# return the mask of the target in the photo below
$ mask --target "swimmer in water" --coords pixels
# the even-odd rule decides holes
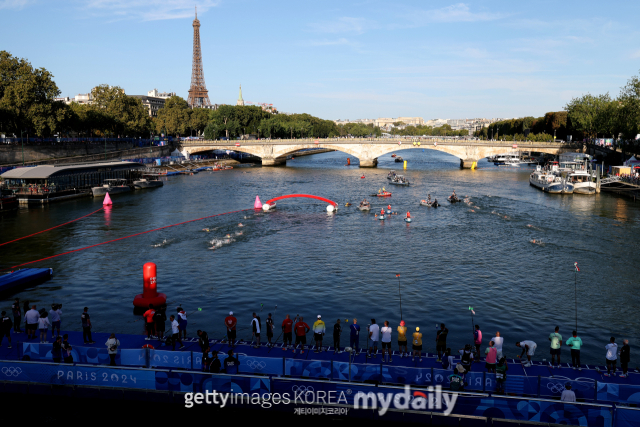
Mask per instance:
[[[210,230],[207,228],[205,228],[201,231],[209,232]]]
[[[239,222],[238,227],[243,227],[243,225],[244,224],[240,223]]]
[[[229,238],[232,236],[229,234],[228,234],[224,237]]]

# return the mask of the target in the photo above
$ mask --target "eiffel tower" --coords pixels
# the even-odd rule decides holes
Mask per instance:
[[[203,71],[202,60],[200,37],[199,31],[200,23],[197,17],[197,7],[195,17],[193,24],[194,33],[193,40],[193,58],[192,69],[191,84],[187,101],[189,106],[192,108],[198,107],[202,108],[211,107],[211,103],[208,96],[208,91],[206,88]]]

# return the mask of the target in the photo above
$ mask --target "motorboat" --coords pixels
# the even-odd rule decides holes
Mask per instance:
[[[153,188],[162,187],[164,182],[157,179],[152,179],[149,177],[147,178],[142,178],[133,182],[134,188],[137,189]]]
[[[396,154],[392,154],[391,157],[394,158],[396,157]]]
[[[390,184],[396,185],[409,186],[410,184],[410,182],[404,176],[400,175],[396,175],[390,182]]]
[[[92,191],[93,197],[99,197],[104,196],[108,193],[111,195],[131,191],[131,187],[127,183],[126,179],[105,179],[102,186],[98,187],[92,187]]]
[[[492,161],[495,165],[499,165],[504,164],[507,162],[511,162],[520,161],[520,153],[516,152],[511,152],[509,153],[505,153],[496,155],[492,157],[490,161]]]
[[[369,202],[365,200],[366,201],[362,201],[358,207],[359,210],[364,211],[369,211],[371,210],[371,206]]]
[[[402,157],[398,156],[396,157],[395,158],[395,162],[400,163],[402,163],[404,161]]]
[[[596,193],[596,184],[593,180],[592,175],[586,171],[582,170],[577,170],[568,174],[568,179],[573,185],[573,192],[579,194],[583,194],[592,195]]]
[[[539,165],[531,174],[529,180],[531,185],[545,192],[555,194],[572,194],[575,186],[568,180],[566,176],[564,178],[561,174],[557,174],[558,170],[558,166],[553,165],[550,170],[543,170]]]
[[[18,201],[17,197],[12,190],[6,189],[0,189],[0,212],[5,212],[17,209],[18,207]]]
[[[430,207],[436,208],[439,206],[440,206],[436,199],[429,201],[424,199],[420,201],[420,205]]]
[[[387,178],[389,180],[391,180],[395,178],[396,176],[397,175],[395,170],[392,170],[388,173]]]
[[[384,191],[379,193],[375,196],[380,197],[391,197],[392,195],[392,193],[387,191]]]

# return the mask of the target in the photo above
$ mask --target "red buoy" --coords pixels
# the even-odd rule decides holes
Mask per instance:
[[[157,292],[157,268],[155,263],[148,262],[143,265],[143,293],[136,295],[133,301],[133,306],[141,308],[148,308],[149,304],[152,304],[156,307],[166,305],[167,298],[165,294]]]

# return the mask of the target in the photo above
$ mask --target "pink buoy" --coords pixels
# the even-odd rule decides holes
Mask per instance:
[[[109,194],[107,191],[105,198],[103,202],[103,206],[107,206],[112,205],[112,202]]]
[[[254,209],[262,209],[262,204],[258,196],[257,195],[254,204]]]
[[[166,301],[167,299],[166,294],[157,292],[157,268],[155,263],[148,262],[143,265],[143,293],[136,295],[133,301],[133,306],[140,308],[147,308],[151,303],[156,307],[166,305]]]

